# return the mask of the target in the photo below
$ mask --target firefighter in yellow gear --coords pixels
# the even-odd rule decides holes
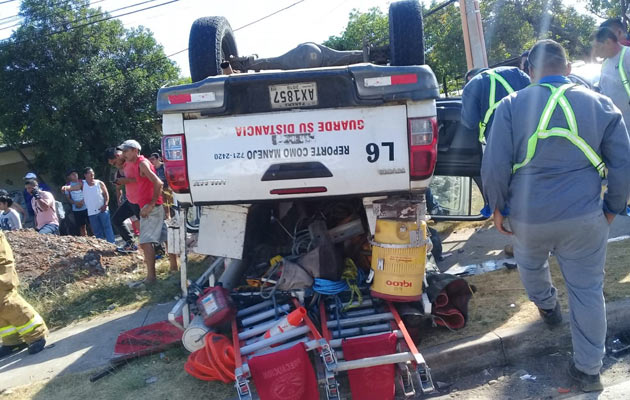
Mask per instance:
[[[45,337],[48,332],[45,322],[39,314],[21,297],[17,291],[19,283],[12,251],[4,233],[0,230],[0,338],[2,342],[0,349],[0,357],[6,356],[17,350],[27,347],[30,354],[39,353],[45,346],[46,342]]]

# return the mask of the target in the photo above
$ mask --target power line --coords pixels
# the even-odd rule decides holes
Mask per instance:
[[[13,19],[15,19],[20,16],[18,15],[20,14],[16,14],[14,15],[0,18],[0,21],[8,20]]]
[[[188,48],[186,48],[184,49],[171,54],[165,56],[165,58],[169,58],[171,57],[187,51],[188,51]]]
[[[274,12],[265,16],[240,27],[233,30],[234,32],[240,30],[257,23],[288,9],[292,7],[305,1],[306,0],[300,0],[288,6]]]
[[[5,25],[16,21],[22,18],[19,13],[12,16],[0,18],[0,25]],[[66,6],[74,0],[62,0],[49,6],[51,9],[55,9],[57,7],[62,7]],[[42,15],[45,18],[49,18],[53,16],[58,16],[60,12],[46,13]],[[97,0],[92,2],[87,6],[90,7],[96,4],[104,2],[109,0]],[[21,25],[19,23],[13,26],[13,27]]]
[[[138,69],[147,67],[155,63],[166,60],[170,61],[169,58],[187,51],[190,49],[186,48],[164,56],[160,56],[155,59],[131,68],[126,68],[124,71],[125,72],[130,72]],[[294,6],[306,0],[300,0],[288,6],[274,12],[242,26],[233,30],[236,31],[250,26],[254,24],[262,21],[268,18]],[[123,71],[119,70],[115,73],[107,75],[102,78],[95,81],[92,83],[99,83],[111,78],[117,74],[123,72]],[[179,0],[172,0],[170,2],[152,6],[151,8],[157,7],[178,1]],[[142,11],[141,9],[136,11]]]
[[[19,16],[16,15],[16,16],[1,18],[0,19],[0,25],[2,24],[6,24],[14,22],[14,21],[19,19]],[[3,20],[6,20],[4,23]]]
[[[306,0],[300,0],[290,5],[258,19],[235,29],[233,29],[233,32],[240,30],[262,21],[290,8],[296,5],[305,1]],[[186,48],[166,56],[168,58],[169,58],[175,55],[188,51],[188,48]]]
[[[70,27],[62,31],[52,32],[43,35],[41,36],[47,37],[69,32],[77,29],[96,24],[97,23],[129,15],[156,8],[170,4],[180,1],[181,0],[171,0],[164,3],[154,5],[140,9],[117,15],[110,16],[94,21]],[[31,41],[27,39],[19,41],[10,42],[7,44],[17,45],[29,41]]]
[[[93,15],[87,16],[83,18],[72,21],[67,22],[77,22],[84,21],[111,13],[139,6],[145,4],[157,1],[159,0],[147,0],[142,2],[141,2],[130,5],[116,9],[112,10],[106,10],[103,12]],[[8,29],[22,25],[23,24],[19,23],[8,27],[0,28],[0,31]],[[95,4],[106,0],[100,0],[92,4]]]
[[[130,72],[141,68],[145,68],[155,63],[162,61],[169,60],[169,58],[189,50],[186,48],[170,54],[164,56],[160,56],[156,58],[145,63],[139,65],[135,67],[129,68],[122,70],[118,70],[114,73],[105,76],[93,82],[96,84],[108,79],[118,74]],[[304,1],[304,0],[299,1],[280,10],[276,11],[257,20],[247,24],[235,29],[234,31],[238,30],[243,29],[270,17],[280,12],[290,8]],[[179,0],[174,0],[169,2],[145,8],[148,9],[158,7],[164,5],[178,1]],[[141,10],[137,10],[137,11],[125,14],[126,15],[141,11],[145,9]],[[134,123],[138,125],[142,122],[138,121]]]
[[[162,61],[168,60],[172,57],[179,54],[184,53],[190,49],[186,48],[164,56],[160,56],[155,59],[131,68],[127,68],[124,72],[130,72],[141,68],[145,68],[155,63]],[[262,21],[305,1],[306,0],[300,0],[290,5],[260,18],[235,29],[232,31],[237,31],[245,28]],[[102,78],[95,81],[92,83],[99,83],[108,79],[123,71],[120,70],[115,73],[107,75]]]
[[[305,1],[306,0],[300,0],[292,4],[279,10],[273,12],[258,19],[235,29],[232,31],[237,31],[245,28],[262,21],[275,15],[296,5]],[[156,59],[148,62],[126,70],[127,71],[131,71],[142,68],[146,67],[152,64],[163,60],[167,60],[171,57],[185,52],[189,50],[188,48],[183,49],[167,55],[159,57]],[[107,79],[114,76],[114,73],[97,81],[97,83]]]
[[[4,1],[0,1],[0,5],[13,2],[17,0],[6,0]]]
[[[425,18],[439,11],[452,3],[459,1],[457,0],[448,0],[443,3],[438,5],[434,8],[430,10],[422,16]]]

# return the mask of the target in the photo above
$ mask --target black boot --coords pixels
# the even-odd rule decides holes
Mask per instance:
[[[43,350],[46,344],[46,339],[42,338],[28,345],[28,350],[29,354],[34,354],[38,353]]]
[[[568,373],[571,378],[579,384],[580,388],[583,392],[589,392],[602,391],[604,388],[601,382],[600,374],[592,375],[587,374],[581,371],[576,368],[574,362],[572,361],[569,366]]]
[[[4,345],[0,346],[0,358],[6,357],[14,352],[18,351],[28,346],[25,344],[18,344],[16,345]]]
[[[556,302],[556,306],[550,310],[538,309],[539,313],[543,320],[549,327],[553,327],[557,326],[562,323],[562,314],[559,302]]]

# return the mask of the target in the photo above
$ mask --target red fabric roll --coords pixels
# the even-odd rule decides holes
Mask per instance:
[[[452,329],[460,329],[464,327],[466,322],[464,316],[458,309],[451,305],[447,305],[449,306],[434,309],[433,314],[439,318],[435,318],[435,323],[440,326],[446,326]]]

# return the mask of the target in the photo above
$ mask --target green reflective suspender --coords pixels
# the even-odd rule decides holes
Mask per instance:
[[[479,141],[485,145],[485,131],[488,123],[492,115],[499,104],[500,98],[498,102],[496,99],[496,81],[498,80],[504,88],[509,94],[515,92],[505,79],[497,73],[492,70],[488,70],[481,72],[490,76],[490,81],[489,107],[484,117],[483,121],[479,123]]]
[[[513,174],[520,168],[528,164],[534,156],[536,149],[538,139],[545,139],[552,136],[565,138],[580,149],[598,172],[602,178],[605,174],[605,165],[600,156],[579,136],[576,119],[573,110],[565,96],[564,92],[575,84],[569,83],[557,88],[549,84],[541,84],[551,90],[551,95],[544,109],[536,130],[528,140],[526,157],[522,162],[514,165],[512,171]],[[560,128],[549,128],[548,126],[552,115],[559,103],[570,129]]]
[[[630,98],[630,83],[625,72],[624,65],[623,66],[624,61],[624,57],[626,52],[628,48],[624,46],[623,47],[620,56],[618,67],[619,72],[621,80],[622,83],[626,91],[629,98]]]

